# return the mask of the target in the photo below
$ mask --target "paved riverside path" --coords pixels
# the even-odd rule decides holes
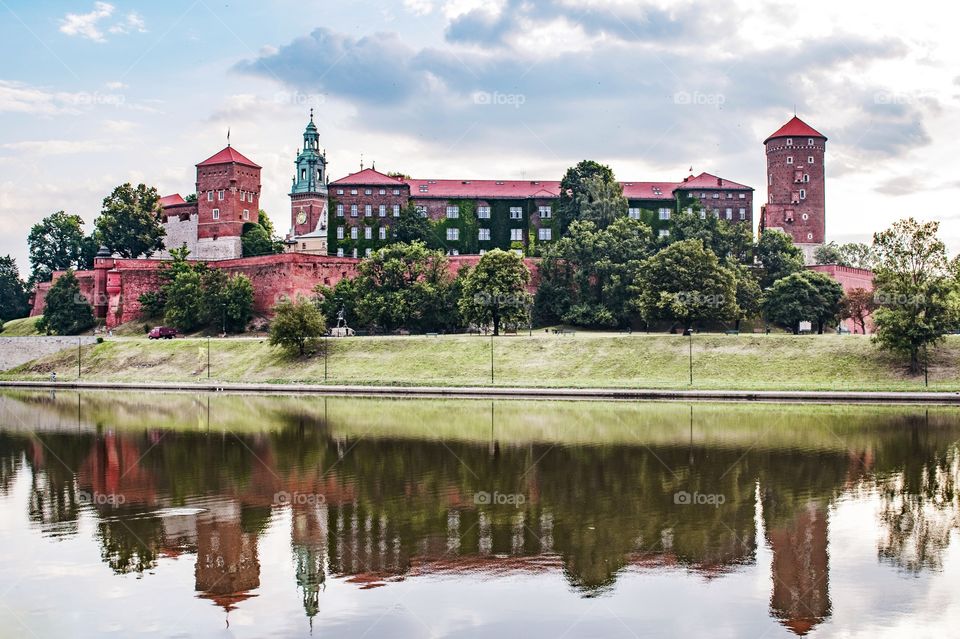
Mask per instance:
[[[960,404],[960,392],[830,391],[711,390],[681,389],[574,388],[470,387],[328,385],[304,384],[230,383],[211,381],[187,382],[132,382],[60,381],[56,382],[0,380],[0,388],[144,391],[169,391],[280,394],[292,395],[301,394],[389,397],[434,397],[526,399],[605,400],[752,401],[769,402],[939,404]]]
[[[38,358],[67,349],[77,349],[78,341],[85,346],[96,342],[96,337],[90,336],[39,336],[17,337],[4,337],[0,336],[0,371],[5,371]]]

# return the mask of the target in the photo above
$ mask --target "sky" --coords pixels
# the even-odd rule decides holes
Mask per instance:
[[[313,108],[333,180],[375,162],[377,169],[433,178],[560,179],[566,168],[587,157],[610,165],[623,181],[680,181],[691,167],[755,187],[755,221],[766,198],[763,139],[796,113],[827,137],[827,240],[865,241],[897,219],[910,216],[941,221],[941,235],[953,253],[960,251],[960,217],[952,204],[960,193],[954,142],[960,129],[960,40],[939,6],[922,0],[910,3],[740,0],[721,3],[697,0],[405,0],[383,1],[272,0],[56,1],[0,0],[0,255],[13,254],[25,277],[28,271],[26,238],[31,225],[58,209],[80,215],[90,229],[108,192],[126,181],[155,185],[162,194],[193,192],[196,164],[225,147],[228,128],[235,148],[263,166],[261,204],[282,234],[290,227],[288,193],[303,129]]]

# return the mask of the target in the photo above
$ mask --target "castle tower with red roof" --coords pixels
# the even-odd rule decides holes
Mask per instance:
[[[824,162],[826,137],[795,116],[764,141],[767,159],[767,204],[762,207],[760,231],[774,229],[783,231],[792,237],[795,244],[803,249],[806,263],[812,264],[815,250],[825,242],[825,185]]]
[[[197,238],[195,258],[205,260],[233,259],[242,257],[241,238],[245,224],[256,224],[258,220],[258,207],[261,188],[261,167],[237,151],[228,144],[226,148],[197,165]]]

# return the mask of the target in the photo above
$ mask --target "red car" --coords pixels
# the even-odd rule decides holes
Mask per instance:
[[[148,337],[150,339],[173,339],[177,334],[177,330],[173,328],[160,326],[154,328],[149,332]]]

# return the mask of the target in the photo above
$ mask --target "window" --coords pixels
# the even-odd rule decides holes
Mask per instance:
[[[449,241],[455,241],[459,240],[459,228],[447,228],[446,231],[446,239]]]
[[[364,239],[368,240],[372,239],[372,228],[368,226],[364,228]]]
[[[803,213],[801,217],[802,219],[802,220],[806,221],[809,219],[809,215],[807,213]]]
[[[814,156],[808,156],[807,161],[808,164],[814,164]]]
[[[671,232],[667,229],[660,229],[658,235],[658,237],[663,238],[669,237],[670,233]]]
[[[805,189],[800,189],[799,194],[799,198],[802,200],[806,198],[806,193]]]
[[[352,251],[352,256],[355,260],[356,259],[358,255],[358,251],[357,248],[353,248]]]
[[[248,202],[253,203],[254,201],[255,194],[252,192],[248,192]]]
[[[429,192],[428,191],[428,185],[424,184],[421,184],[419,187],[419,191],[423,193]]]
[[[768,185],[772,185],[773,183],[773,178],[772,174],[769,174],[768,177]]]
[[[244,209],[242,212],[242,216],[245,221],[250,219],[250,214],[248,209]]]
[[[630,219],[639,220],[640,218],[640,208],[628,208],[628,216]]]
[[[727,192],[726,194],[726,198],[729,199],[733,199],[733,193],[731,192]]]
[[[392,207],[392,211],[393,217],[399,217],[400,215],[400,206],[398,205],[393,205]]]
[[[344,257],[344,252],[343,248],[338,248],[337,251],[337,257]]]
[[[809,174],[804,174],[803,178],[803,182],[805,183],[809,183],[810,179],[810,178]]]
[[[211,190],[207,192],[207,201],[213,201],[213,191]]]
[[[344,239],[344,227],[338,225],[337,229],[336,236],[338,240],[340,240]]]
[[[692,207],[685,207],[683,212],[688,215],[692,214],[693,210]]]
[[[552,228],[539,228],[538,231],[538,239],[542,241],[547,241],[552,240]]]
[[[427,217],[427,207],[423,205],[417,205],[415,208],[416,212],[422,217]]]
[[[301,169],[300,179],[303,180],[307,179],[306,178],[306,169]]]
[[[515,220],[522,219],[523,215],[522,207],[510,207],[510,219]]]
[[[221,189],[222,190],[218,190],[218,200],[220,200],[220,201],[224,200],[225,195],[225,191]]]
[[[521,249],[514,249],[513,252],[518,256],[523,257],[523,250]]]
[[[344,190],[342,189],[337,189],[336,191],[337,195],[342,195],[344,194]]]
[[[739,219],[742,221],[746,219],[746,209],[744,208],[740,208],[739,211]]]
[[[219,208],[215,208],[213,209],[212,210],[212,219],[216,220],[220,219],[220,212]]]
[[[354,226],[355,227],[351,227],[350,232],[350,238],[355,240],[358,239],[358,228]]]
[[[714,199],[718,199],[719,197],[719,193],[714,192],[712,195],[713,200]]]
[[[387,227],[383,226],[381,226],[378,231],[378,236],[380,240],[385,240],[387,237]]]
[[[793,156],[788,156],[786,160],[786,162],[788,165],[792,165],[794,163],[794,159]]]
[[[395,196],[399,196],[400,194],[400,190],[398,189],[394,189],[393,188],[392,193]]]
[[[706,211],[705,209],[701,209],[700,211],[700,215],[699,215],[701,219],[705,219],[706,217]]]
[[[356,204],[352,204],[351,207],[351,217],[357,217],[358,215],[358,207]]]
[[[368,258],[370,257],[372,253],[372,249],[371,248],[367,248],[366,247],[364,256]]]
[[[731,208],[726,208],[725,212],[725,216],[727,220],[732,220],[733,214],[733,209]]]
[[[364,211],[365,217],[372,217],[372,205],[367,204],[366,206],[365,204]]]
[[[246,199],[246,192],[242,190],[240,192],[240,198],[241,202],[245,201]]]
[[[385,195],[386,191],[386,190],[382,188],[380,189],[379,190],[379,195]]]
[[[744,193],[740,193],[739,195],[739,199],[745,199],[745,195]]]
[[[491,230],[487,228],[482,228],[478,230],[478,240],[483,241],[489,241],[490,239]]]
[[[372,193],[372,189],[367,188],[364,192],[366,196],[367,195],[371,195]]]
[[[812,138],[808,138],[807,144],[809,145],[807,146],[813,146],[814,142],[814,139]]]
[[[510,237],[511,241],[523,241],[523,229],[511,229],[511,235]]]
[[[477,215],[478,219],[490,219],[490,210],[491,212],[490,206],[477,206]]]
[[[446,218],[451,219],[459,218],[459,206],[446,206]]]
[[[538,209],[540,219],[550,219],[552,216],[552,210],[551,206],[540,206]]]
[[[807,235],[807,239],[810,240],[814,239],[813,238],[813,234],[812,233],[808,233]]]
[[[353,195],[357,195],[358,192],[357,189],[351,189],[350,194]]]
[[[378,208],[378,214],[381,218],[386,216],[386,205],[381,204]]]
[[[337,217],[341,217],[341,219],[344,215],[344,208],[342,204],[337,204],[336,209],[336,213]]]
[[[793,145],[793,141],[792,138],[787,138],[786,143],[788,146],[792,146]]]
[[[448,251],[448,255],[451,256],[459,256],[459,250],[455,249],[452,249]]]
[[[660,208],[658,211],[660,221],[661,220],[669,220],[671,212],[669,208]]]
[[[716,209],[713,209],[713,214],[716,219],[720,219],[720,211],[718,208],[714,208]]]

